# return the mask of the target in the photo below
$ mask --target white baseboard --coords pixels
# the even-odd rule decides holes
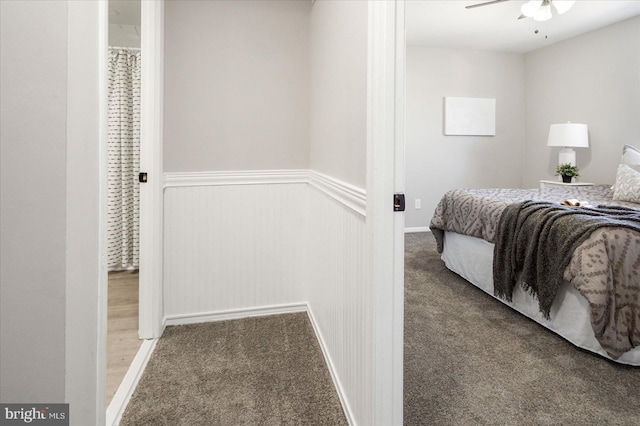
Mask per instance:
[[[262,316],[298,312],[307,312],[307,305],[304,301],[300,303],[257,307],[253,308],[237,309],[222,311],[167,316],[165,319],[166,326],[183,325],[227,320],[238,319],[256,316]]]
[[[351,408],[346,398],[346,396],[330,354],[322,334],[313,314],[311,307],[307,305],[307,313],[320,346],[327,366],[332,379],[345,415],[349,425],[356,425]]]
[[[129,401],[155,348],[158,339],[151,339],[149,340],[144,340],[141,346],[121,383],[106,411],[106,426],[117,426],[120,422],[123,414]]]
[[[430,228],[428,227],[408,227],[404,229],[405,234],[406,233],[414,233],[427,232],[431,232]]]

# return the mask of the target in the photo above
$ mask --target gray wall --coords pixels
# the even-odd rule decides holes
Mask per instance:
[[[166,172],[283,169],[312,169],[361,187],[366,187],[366,139],[367,3],[360,1],[325,2],[257,1],[223,2],[182,1],[166,3],[165,44],[165,125],[164,168]]]
[[[165,101],[164,172],[284,169],[303,169],[309,166],[309,18],[310,2],[288,1],[178,1],[165,3]]]
[[[406,228],[427,227],[435,208],[443,193],[450,189],[476,187],[519,187],[521,183],[522,155],[525,135],[524,98],[525,92],[524,83],[525,75],[523,55],[480,51],[435,48],[418,46],[407,46],[406,158],[406,195],[407,199]],[[448,96],[496,98],[496,136],[444,136],[443,131],[443,99]],[[422,208],[418,211],[414,207],[416,198],[421,199]]]
[[[43,403],[66,402],[70,404],[71,425],[103,424],[104,420],[104,392],[98,384],[104,367],[100,339],[99,324],[106,322],[106,306],[99,310],[99,292],[106,289],[106,263],[100,259],[100,217],[99,114],[99,63],[97,53],[100,3],[68,1],[5,1],[0,2],[1,29],[0,182],[0,397],[1,402]]]
[[[590,149],[575,148],[582,181],[600,183],[613,183],[624,143],[640,146],[640,17],[636,17],[533,52],[526,55],[526,143],[523,166],[523,182],[525,186],[536,186],[539,179],[552,179],[558,159],[558,149],[546,147],[549,124],[570,121],[578,123],[586,123],[589,127]]]
[[[310,168],[362,188],[366,187],[367,58],[368,4],[363,1],[353,1],[331,2],[318,1],[314,4],[311,20],[311,77]]]
[[[406,159],[407,227],[426,227],[442,194],[449,189],[469,187],[537,187],[540,179],[556,179],[554,172],[558,157],[558,148],[548,148],[546,142],[550,124],[568,121],[586,123],[589,127],[590,149],[576,149],[582,182],[613,183],[623,144],[640,145],[640,18],[636,17],[550,46],[524,55],[408,46],[407,55],[407,124]],[[497,97],[497,133],[495,137],[446,137],[442,135],[442,100],[446,96]],[[414,210],[415,198],[422,198],[422,210]]]
[[[67,30],[68,2],[43,1],[1,1],[0,5],[1,79],[0,135],[1,149],[0,258],[0,401],[5,402],[63,402],[65,397],[65,366],[66,206]]]

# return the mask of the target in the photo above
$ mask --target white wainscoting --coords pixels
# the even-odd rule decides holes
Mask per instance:
[[[310,316],[323,350],[350,424],[372,425],[373,358],[372,315],[373,298],[370,285],[365,282],[365,219],[364,215],[312,185],[309,191],[308,278],[307,293]]]
[[[304,183],[277,183],[265,176],[261,182],[254,181],[248,182],[245,175],[237,179],[232,175],[210,174],[201,177],[205,183],[196,181],[189,185],[184,184],[184,176],[167,176],[165,193],[164,296],[164,310],[167,323],[189,322],[189,318],[202,317],[264,307],[272,309],[281,305],[302,304],[306,300],[303,284],[306,243],[304,236],[306,221],[306,202],[308,185]],[[180,180],[180,185],[170,186]]]
[[[164,252],[164,308],[166,324],[170,325],[306,310],[309,315],[350,424],[370,424],[372,409],[372,381],[372,292],[365,279],[365,229],[366,195],[364,190],[313,171],[286,170],[207,173],[174,173],[165,175]]]

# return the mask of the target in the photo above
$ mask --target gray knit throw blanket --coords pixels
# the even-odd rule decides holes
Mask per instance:
[[[629,208],[614,206],[580,207],[570,207],[548,202],[527,201],[507,206],[501,216],[496,236],[493,265],[494,285],[494,294],[511,302],[514,287],[520,277],[523,288],[538,299],[540,311],[546,318],[550,319],[550,310],[559,288],[563,281],[563,274],[576,248],[589,237],[594,230],[603,227],[627,227],[640,231],[640,211]]]

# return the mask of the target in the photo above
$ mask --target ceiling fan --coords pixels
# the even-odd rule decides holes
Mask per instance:
[[[551,19],[552,15],[552,10],[551,5],[553,5],[557,12],[560,14],[567,12],[574,4],[576,0],[531,0],[521,6],[521,14],[518,19],[528,18],[532,18],[537,21],[545,21]],[[467,6],[465,7],[468,9],[505,2],[510,0],[494,0],[486,2]]]

